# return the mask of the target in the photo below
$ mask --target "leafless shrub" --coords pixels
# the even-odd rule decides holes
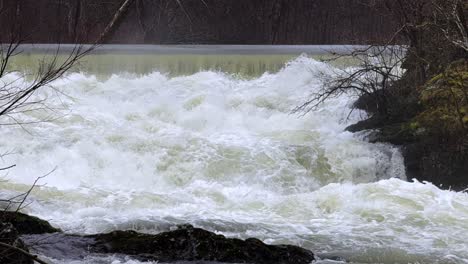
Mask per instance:
[[[432,25],[438,29],[450,43],[468,52],[468,28],[465,19],[464,9],[463,4],[467,5],[464,1],[458,0],[446,0],[442,3],[439,1],[432,0],[431,4],[433,7],[433,21]]]
[[[324,85],[319,91],[312,93],[306,101],[301,105],[295,108],[293,112],[301,112],[306,113],[314,110],[327,100],[345,94],[359,96],[366,95],[372,97],[377,106],[378,113],[386,114],[388,110],[387,105],[387,101],[390,95],[390,87],[401,77],[403,72],[400,67],[405,54],[405,48],[402,46],[389,46],[370,46],[366,48],[352,51],[348,53],[339,55],[334,54],[333,58],[327,61],[334,60],[341,58],[348,57],[357,65],[347,68],[334,70],[331,74],[320,74]]]
[[[379,46],[371,46],[367,48],[353,51],[343,55],[335,56],[334,59],[349,56],[357,63],[356,67],[348,68],[344,70],[337,70],[334,74],[322,76],[324,87],[310,96],[303,104],[295,108],[293,112],[301,112],[306,113],[315,109],[327,99],[344,94],[355,95],[359,97],[366,96],[371,99],[376,108],[373,112],[388,117],[389,107],[389,101],[398,90],[388,88],[395,87],[394,83],[402,77],[404,72],[401,68],[410,69],[414,81],[412,85],[416,87],[425,83],[430,75],[436,74],[440,67],[429,62],[431,56],[436,56],[427,52],[433,50],[429,46],[434,44],[427,39],[434,37],[436,45],[451,45],[468,52],[468,32],[466,20],[466,2],[461,0],[416,0],[412,1],[396,0],[383,0],[384,4],[393,15],[399,27],[389,38],[387,42]],[[445,57],[450,58],[450,53]]]

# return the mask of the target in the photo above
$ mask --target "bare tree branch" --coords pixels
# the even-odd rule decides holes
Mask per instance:
[[[374,96],[379,112],[384,113],[387,111],[388,89],[401,77],[402,73],[400,67],[401,63],[404,58],[405,48],[400,46],[370,46],[363,49],[354,50],[349,53],[336,55],[333,59],[350,57],[358,62],[355,67],[344,69],[337,69],[332,73],[322,73],[317,77],[322,79],[324,85],[320,90],[313,93],[310,96],[304,103],[293,109],[293,113],[303,112],[303,114],[317,109],[323,103],[329,99],[345,94],[353,94],[359,96],[365,95]]]
[[[112,31],[115,29],[116,25],[126,12],[130,6],[136,0],[125,0],[123,3],[114,15],[112,19],[95,42],[95,44],[98,44],[104,42]]]

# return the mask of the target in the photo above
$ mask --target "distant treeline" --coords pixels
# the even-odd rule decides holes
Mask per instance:
[[[135,0],[123,19],[107,42],[111,43],[146,44],[194,44],[198,43],[209,44],[356,44],[385,41],[395,30],[395,26],[388,11],[374,0]],[[0,41],[7,42],[14,34],[10,33],[20,31],[23,41],[38,43],[65,43],[90,42],[98,37],[122,2],[121,0],[98,1],[94,0],[0,0]]]

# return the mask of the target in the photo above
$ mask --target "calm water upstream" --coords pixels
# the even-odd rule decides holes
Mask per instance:
[[[308,248],[322,256],[340,256],[352,263],[468,263],[468,194],[441,190],[432,184],[406,181],[402,158],[397,148],[390,145],[366,143],[362,136],[343,131],[346,126],[360,119],[365,113],[355,112],[347,119],[354,98],[346,95],[328,101],[317,110],[302,117],[290,114],[290,110],[305,100],[307,95],[323,86],[317,74],[331,72],[335,66],[317,61],[327,47],[225,47],[221,46],[181,47],[120,47],[116,46],[87,57],[83,63],[65,78],[53,83],[53,89],[44,89],[35,97],[47,98],[48,106],[53,110],[29,112],[17,118],[30,121],[55,116],[51,122],[32,124],[25,127],[1,126],[0,150],[12,150],[14,154],[3,157],[3,164],[17,164],[0,184],[2,196],[26,190],[35,178],[57,167],[33,193],[27,212],[45,219],[69,233],[89,234],[120,229],[130,229],[152,233],[165,231],[175,224],[188,223],[232,237],[257,237],[268,243],[288,243]],[[14,60],[18,69],[31,70],[37,67],[37,60],[44,57],[43,50],[29,50]],[[124,257],[106,257],[89,255],[84,261],[46,259],[54,263],[139,263]],[[14,80],[18,75],[9,74],[2,81]]]

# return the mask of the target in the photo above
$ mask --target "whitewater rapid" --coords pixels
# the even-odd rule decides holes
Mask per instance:
[[[105,80],[85,73],[74,73],[53,83],[51,88],[42,90],[36,97],[47,98],[48,109],[18,115],[17,120],[30,121],[53,118],[48,122],[24,126],[1,126],[0,148],[14,153],[3,158],[3,164],[17,164],[0,184],[2,198],[26,189],[36,177],[55,169],[34,191],[26,212],[44,218],[68,233],[90,234],[118,229],[131,229],[153,233],[169,230],[175,224],[188,223],[233,237],[257,237],[268,243],[287,243],[306,247],[323,256],[339,256],[356,263],[468,263],[468,194],[441,190],[429,183],[406,182],[402,156],[396,147],[384,144],[369,144],[363,136],[345,132],[344,128],[363,117],[364,113],[356,111],[349,115],[354,96],[346,95],[331,99],[315,111],[303,116],[291,114],[291,110],[324,84],[317,75],[334,72],[332,66],[302,56],[286,64],[281,71],[251,79],[216,71],[202,71],[192,75],[173,77],[159,72],[143,75],[115,74]],[[133,263],[130,259],[101,259],[101,263]],[[70,263],[66,260],[50,260],[59,263]],[[18,78],[13,74],[3,78]]]

